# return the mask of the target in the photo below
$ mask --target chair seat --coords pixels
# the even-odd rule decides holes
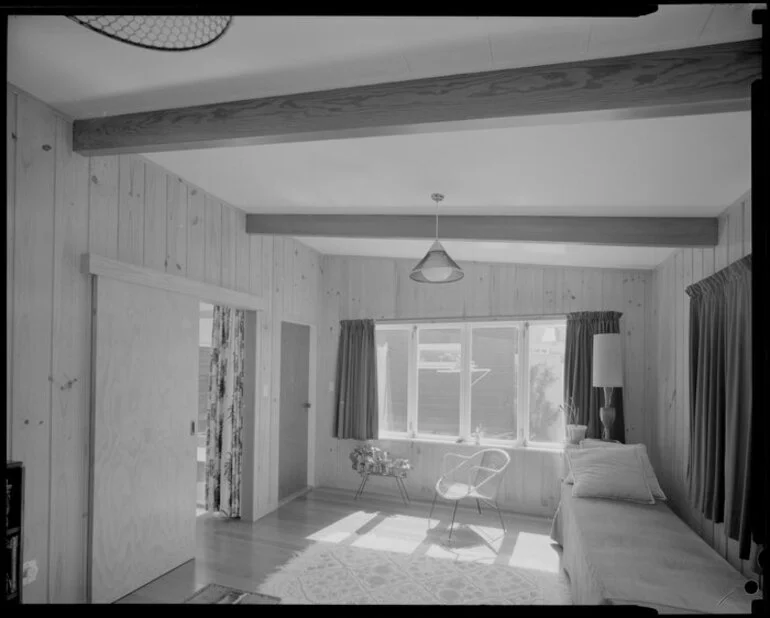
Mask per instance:
[[[473,489],[468,484],[456,482],[444,486],[443,488],[437,485],[436,490],[444,499],[451,500],[458,500],[465,497],[476,498],[483,498],[483,496]]]

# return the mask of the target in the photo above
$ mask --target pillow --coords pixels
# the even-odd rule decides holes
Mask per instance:
[[[613,448],[638,449],[643,464],[646,479],[654,498],[661,501],[666,501],[667,497],[660,486],[652,465],[649,459],[645,444],[634,444],[628,445],[624,444],[593,439],[585,439],[580,442],[580,449],[603,448]],[[571,469],[564,481],[567,484],[575,483]]]
[[[600,498],[620,500],[650,504],[654,504],[655,500],[648,485],[639,449],[621,448],[609,448],[607,449],[578,449],[565,451],[571,469],[574,476],[573,497],[580,498]]]

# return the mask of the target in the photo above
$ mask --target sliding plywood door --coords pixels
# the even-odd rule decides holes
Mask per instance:
[[[197,417],[198,322],[199,302],[193,297],[96,276],[94,293],[93,386],[93,466],[90,582],[92,602],[112,602],[195,556],[196,471],[196,438],[190,425]]]

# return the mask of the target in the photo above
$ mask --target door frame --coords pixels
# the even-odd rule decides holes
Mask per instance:
[[[316,325],[310,322],[290,316],[286,318],[281,317],[278,328],[282,329],[283,322],[309,327],[309,357],[308,396],[307,400],[310,404],[310,412],[308,418],[308,442],[307,465],[307,485],[309,489],[315,487],[316,478],[315,461],[316,450],[317,416],[316,396],[317,376],[317,330]],[[277,497],[279,473],[278,467],[276,464],[275,483]],[[277,400],[280,411],[280,389]],[[275,361],[280,368],[280,357]],[[278,336],[279,340],[282,334],[279,330]],[[279,390],[280,388],[280,369],[279,370]],[[276,462],[280,457],[276,456]],[[280,445],[280,439],[277,443]]]
[[[94,306],[93,290],[97,277],[107,277],[126,282],[155,288],[188,296],[216,305],[224,305],[247,311],[247,323],[249,314],[255,316],[253,329],[247,328],[246,348],[253,350],[256,365],[250,373],[254,378],[254,393],[250,401],[247,397],[244,414],[252,419],[259,417],[263,403],[259,391],[261,385],[259,367],[260,334],[267,319],[266,310],[268,305],[264,298],[250,294],[122,262],[92,253],[84,253],[81,257],[81,272],[89,276],[91,291],[91,312]],[[92,565],[93,497],[93,450],[91,447],[89,457],[88,509],[88,527],[86,557],[86,602],[92,603],[91,578]],[[90,409],[89,413],[91,432],[89,444],[93,441],[95,402],[92,392],[89,403]],[[255,512],[253,504],[243,504],[243,510]],[[93,371],[93,346],[88,356]],[[311,352],[314,348],[314,329],[311,333]],[[255,478],[256,470],[248,470],[250,477]],[[256,497],[247,491],[253,503]],[[311,364],[315,360],[311,353]],[[252,443],[252,450],[258,445]]]

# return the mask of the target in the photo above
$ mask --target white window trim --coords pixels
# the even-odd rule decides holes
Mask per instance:
[[[404,440],[444,444],[458,444],[458,439],[463,439],[459,444],[475,445],[472,434],[470,407],[471,401],[471,387],[472,333],[474,328],[501,327],[508,325],[522,325],[524,340],[520,349],[520,365],[528,368],[529,354],[529,327],[531,323],[561,325],[567,316],[545,316],[541,317],[513,318],[490,320],[462,320],[454,319],[443,321],[438,320],[405,322],[377,322],[376,329],[381,330],[409,332],[407,368],[409,378],[407,382],[407,432],[379,431],[378,440]],[[418,423],[418,380],[413,377],[417,372],[419,349],[419,331],[429,329],[457,329],[461,331],[460,414],[459,436],[440,436],[433,434],[420,434]],[[517,421],[518,435],[515,440],[481,439],[481,445],[509,448],[528,447],[545,450],[563,450],[563,444],[559,442],[538,442],[529,440],[529,371],[518,371]]]

